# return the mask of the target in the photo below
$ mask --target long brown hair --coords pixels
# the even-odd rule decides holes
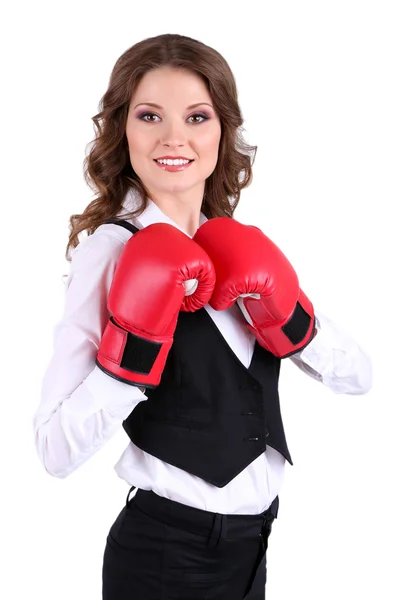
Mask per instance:
[[[83,164],[85,181],[96,194],[96,198],[90,202],[82,214],[75,214],[70,217],[70,233],[65,256],[70,261],[69,251],[79,244],[79,232],[86,230],[88,235],[93,233],[102,223],[117,216],[125,196],[130,188],[135,188],[142,201],[134,212],[126,214],[127,219],[139,215],[145,210],[148,200],[148,194],[142,182],[131,166],[125,130],[129,104],[136,87],[144,74],[150,70],[164,66],[187,69],[201,76],[211,96],[221,123],[221,135],[217,165],[206,181],[203,203],[201,209],[207,218],[222,216],[232,217],[240,198],[241,190],[252,182],[252,167],[258,147],[245,144],[242,135],[243,119],[239,105],[235,78],[226,60],[214,49],[192,38],[176,34],[165,34],[143,40],[126,50],[116,62],[110,77],[108,88],[99,103],[99,113],[92,118],[95,134],[91,149]]]

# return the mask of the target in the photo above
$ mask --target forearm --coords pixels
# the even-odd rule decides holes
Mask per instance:
[[[325,315],[316,311],[317,333],[315,337],[305,349],[290,358],[301,370],[316,380],[320,381],[335,393],[356,395],[368,393],[372,386],[372,362],[367,352],[353,339],[351,335],[328,319]]]
[[[112,379],[95,367],[88,377],[69,396],[53,393],[46,375],[41,402],[33,421],[36,449],[42,463],[48,473],[54,476],[64,478],[74,471],[100,449],[106,441],[110,439],[122,425],[122,421],[130,414],[135,406],[146,397],[141,389]]]

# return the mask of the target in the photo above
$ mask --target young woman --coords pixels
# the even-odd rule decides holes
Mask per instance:
[[[371,386],[371,361],[361,348],[315,308],[299,287],[296,273],[284,255],[260,230],[232,219],[242,189],[252,181],[252,148],[241,137],[242,120],[234,77],[226,61],[215,50],[189,37],[169,34],[143,40],[127,50],[116,63],[95,119],[96,139],[86,161],[86,177],[97,195],[81,215],[72,215],[67,257],[71,260],[63,315],[56,327],[54,352],[44,377],[41,400],[34,421],[36,449],[47,472],[57,477],[68,477],[123,426],[131,440],[116,466],[116,473],[131,486],[124,506],[107,535],[102,574],[104,600],[167,599],[261,600],[265,598],[267,541],[277,510],[285,463],[291,461],[280,412],[278,389],[280,362],[286,358],[337,393],[365,394]],[[79,242],[80,232],[89,233]]]

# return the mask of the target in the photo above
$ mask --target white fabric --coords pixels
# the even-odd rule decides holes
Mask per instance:
[[[65,478],[100,449],[122,426],[122,422],[139,402],[146,400],[143,390],[116,380],[106,375],[95,366],[96,352],[108,318],[107,297],[116,263],[131,233],[124,228],[113,224],[107,224],[98,228],[94,234],[82,240],[74,251],[65,290],[65,303],[62,317],[55,327],[53,353],[43,379],[40,402],[33,420],[36,449],[45,468],[52,476]],[[266,509],[279,492],[283,483],[285,460],[279,453],[270,448],[223,488],[219,488],[147,454],[130,442],[115,466],[118,476],[137,488],[150,489],[160,495],[194,507],[226,514],[256,514]],[[372,386],[372,371],[370,358],[353,339],[320,313],[316,313],[319,330],[313,341],[301,352],[288,359],[310,376],[320,381],[336,393],[365,394]],[[206,309],[235,354],[247,369],[251,361],[255,340],[237,306],[224,311],[215,311],[207,304]],[[156,222],[167,222],[181,229],[150,201],[144,214],[130,221],[140,229]],[[124,210],[130,210],[135,199],[131,191],[124,202]],[[202,213],[200,224],[207,220]]]

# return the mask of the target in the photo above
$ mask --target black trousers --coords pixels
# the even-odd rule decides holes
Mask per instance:
[[[257,515],[225,515],[197,509],[159,496],[150,491],[138,490],[133,498],[129,499],[130,494],[135,488],[131,487],[124,506],[110,529],[107,537],[102,569],[103,591],[103,600],[244,600],[265,600],[266,572],[266,551],[272,523],[277,515],[279,501],[277,496],[267,511]]]

